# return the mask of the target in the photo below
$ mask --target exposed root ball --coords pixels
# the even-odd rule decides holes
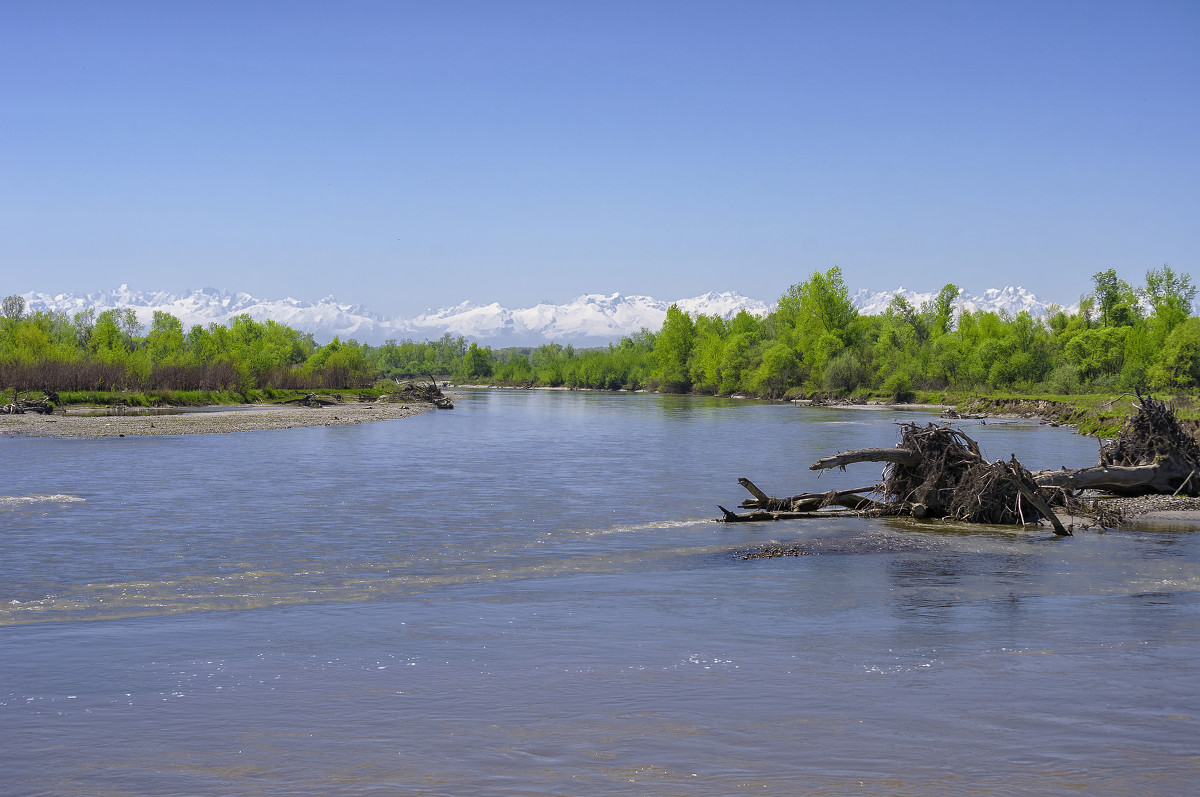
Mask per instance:
[[[1017,484],[1019,480],[1036,492],[1037,488],[1030,473],[1015,458],[1008,462],[999,461],[992,463],[982,462],[971,467],[964,473],[952,497],[946,516],[962,521],[1001,524],[1023,524],[1035,522],[1044,516],[1028,500],[1024,499]]]
[[[888,503],[896,505],[897,510],[906,505],[920,507],[918,514],[934,517],[944,517],[960,482],[968,470],[984,462],[974,441],[958,430],[946,425],[928,424],[925,428],[911,423],[902,425],[901,438],[896,447],[916,452],[921,456],[919,465],[889,464],[884,471],[884,494]]]
[[[1136,413],[1125,421],[1116,440],[1103,448],[1101,452],[1101,465],[1134,466],[1152,464],[1169,458],[1181,465],[1186,465],[1193,469],[1200,468],[1200,444],[1181,425],[1176,415],[1174,408],[1159,400],[1148,397],[1143,399],[1139,396],[1140,407]],[[1200,489],[1199,484],[1191,492],[1195,495]]]
[[[918,452],[921,456],[920,465],[891,464],[885,469],[884,492],[886,502],[894,513],[934,518],[948,517],[967,522],[1003,524],[1035,523],[1044,517],[1025,495],[1038,495],[1038,488],[1029,472],[1018,461],[988,463],[983,459],[975,442],[960,431],[947,425],[929,424],[923,428],[915,424],[904,424],[898,447]]]

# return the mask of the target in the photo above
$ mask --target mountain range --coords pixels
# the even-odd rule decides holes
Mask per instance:
[[[372,312],[363,306],[338,302],[332,295],[311,303],[293,298],[261,299],[245,293],[206,288],[180,294],[136,291],[123,284],[114,290],[83,294],[23,293],[29,311],[61,312],[69,315],[90,309],[98,313],[112,309],[133,309],[141,323],[149,325],[156,310],[178,317],[185,329],[197,324],[226,323],[233,317],[244,313],[259,321],[270,319],[314,335],[319,343],[338,337],[377,345],[388,339],[434,340],[448,333],[495,346],[536,345],[550,341],[584,346],[604,345],[645,328],[658,331],[672,302],[690,314],[718,315],[728,320],[742,310],[762,316],[771,310],[767,303],[732,292],[714,293],[668,302],[641,295],[586,294],[563,304],[540,303],[528,308],[508,309],[496,303],[481,305],[467,302],[451,307],[428,311],[413,318],[389,318]],[[1048,306],[1022,287],[1007,287],[973,295],[961,293],[957,304],[966,310],[1002,310],[1013,314],[1025,310],[1038,317]],[[859,291],[850,297],[861,313],[882,314],[897,292],[917,307],[937,294],[898,289],[890,291]]]

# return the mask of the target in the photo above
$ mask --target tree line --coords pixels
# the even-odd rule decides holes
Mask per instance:
[[[600,350],[581,350],[550,344],[533,349],[492,349],[471,344],[458,371],[463,378],[504,383],[603,389],[632,389],[766,397],[880,395],[904,401],[918,391],[1007,391],[1063,394],[1144,390],[1183,391],[1200,387],[1200,319],[1191,315],[1197,289],[1190,277],[1165,266],[1147,271],[1143,285],[1134,287],[1111,269],[1094,274],[1091,288],[1072,312],[1053,304],[1044,316],[961,308],[958,287],[948,283],[930,300],[917,306],[896,294],[885,313],[867,316],[856,311],[839,267],[813,273],[808,280],[791,286],[765,318],[742,312],[730,319],[703,315],[693,317],[672,305],[660,330],[645,330]]]
[[[839,267],[813,273],[808,280],[791,286],[763,318],[743,311],[728,320],[716,315],[691,316],[672,304],[660,329],[644,329],[602,349],[582,349],[556,344],[496,349],[447,334],[435,341],[389,340],[380,347],[337,339],[319,346],[310,335],[278,322],[238,315],[225,324],[196,325],[187,330],[175,316],[157,310],[146,328],[131,309],[66,313],[27,312],[23,296],[8,296],[0,309],[0,387],[19,390],[219,390],[352,388],[369,386],[379,380],[437,375],[465,381],[513,385],[636,390],[777,398],[818,394],[834,396],[881,394],[903,401],[919,390],[1043,392],[1057,394],[1151,390],[1186,391],[1200,386],[1200,319],[1191,314],[1197,290],[1190,277],[1165,266],[1147,271],[1143,285],[1133,287],[1111,269],[1097,273],[1075,311],[1052,306],[1044,316],[964,309],[958,305],[959,288],[949,283],[931,300],[917,307],[897,294],[884,314],[867,316],[856,311]]]

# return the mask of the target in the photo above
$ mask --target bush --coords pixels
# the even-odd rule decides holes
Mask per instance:
[[[830,360],[826,366],[823,378],[823,385],[826,390],[835,393],[849,394],[861,385],[867,381],[867,371],[856,354],[852,352],[844,352]]]
[[[1043,384],[1044,392],[1059,395],[1072,395],[1080,392],[1081,384],[1078,368],[1068,364],[1062,364],[1049,374]]]
[[[908,373],[898,372],[888,377],[884,384],[882,389],[885,394],[889,396],[894,403],[908,403],[916,399]]]

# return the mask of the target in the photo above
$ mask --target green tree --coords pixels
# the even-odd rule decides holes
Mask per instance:
[[[718,316],[699,315],[695,321],[695,337],[689,361],[689,375],[695,391],[705,393],[716,393],[719,389],[721,378],[721,364],[727,330],[725,320]]]
[[[119,313],[115,310],[107,310],[98,315],[89,340],[89,348],[103,360],[110,360],[126,352],[125,345],[125,339],[119,323]]]
[[[776,341],[763,352],[762,360],[753,377],[752,389],[760,395],[770,398],[781,398],[789,386],[797,381],[800,364],[795,352],[791,347],[782,341]]]
[[[150,330],[146,338],[146,346],[154,363],[180,362],[184,355],[184,334],[182,324],[179,319],[169,313],[161,311],[154,311]]]
[[[1081,376],[1085,379],[1092,379],[1103,376],[1115,376],[1121,372],[1123,365],[1128,327],[1103,327],[1084,330],[1070,340],[1064,347],[1064,353],[1069,363],[1077,367]]]
[[[823,385],[826,390],[833,393],[850,394],[866,382],[868,377],[867,370],[857,354],[853,351],[848,350],[842,352],[831,358],[825,369],[823,377]]]
[[[1115,269],[1109,269],[1093,275],[1095,289],[1092,295],[1099,311],[1101,325],[1105,327],[1131,326],[1140,315],[1136,294],[1128,283],[1118,278]]]
[[[126,308],[118,313],[115,317],[128,351],[132,351],[136,346],[136,340],[140,335],[145,326],[138,319],[135,311],[130,308]]]
[[[96,315],[94,308],[89,308],[85,310],[77,312],[73,315],[72,324],[76,338],[79,349],[87,349],[95,325]]]
[[[806,282],[791,286],[788,291],[779,301],[773,316],[779,339],[791,345],[800,353],[810,369],[809,379],[819,384],[825,365],[829,359],[854,342],[855,323],[859,316],[849,297],[849,291],[843,280],[840,268],[835,266],[824,273],[814,272]]]
[[[930,303],[923,305],[922,311],[927,320],[928,325],[935,335],[941,335],[950,332],[954,325],[954,303],[961,292],[960,288],[952,283],[947,283]]]
[[[688,367],[688,362],[695,339],[695,325],[691,317],[674,304],[669,307],[661,332],[655,340],[654,353],[657,362],[656,375],[662,391],[676,393],[686,392],[692,387]]]
[[[924,344],[930,337],[932,314],[920,312],[898,292],[892,297],[885,315],[900,322],[909,328],[911,334],[912,344],[918,347]]]
[[[526,384],[533,380],[534,376],[528,353],[518,350],[508,350],[501,358],[499,364],[495,366],[493,376],[499,383],[514,384]]]
[[[1190,316],[1197,292],[1197,288],[1192,282],[1190,274],[1177,274],[1166,264],[1160,268],[1149,270],[1146,275],[1146,286],[1139,294],[1152,309],[1152,324],[1157,334],[1164,339],[1179,324]]]
[[[493,372],[493,355],[490,348],[480,348],[476,342],[472,342],[463,356],[460,373],[462,377],[470,379],[491,377]]]
[[[1167,339],[1161,365],[1157,367],[1158,377],[1155,381],[1158,387],[1191,388],[1200,383],[1200,318],[1190,317],[1176,326]]]

